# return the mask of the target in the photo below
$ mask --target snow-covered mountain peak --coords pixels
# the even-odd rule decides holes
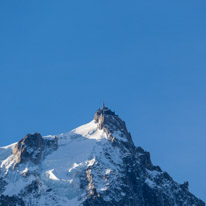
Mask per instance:
[[[197,198],[189,192],[188,183],[179,184],[172,179],[168,173],[162,171],[160,167],[152,164],[150,157],[150,153],[145,151],[140,147],[135,146],[123,120],[108,108],[104,106],[95,113],[94,120],[69,132],[56,135],[41,136],[39,133],[29,134],[16,143],[9,146],[0,148],[0,206],[22,206],[39,205],[46,206],[54,205],[91,206],[98,205],[107,206],[111,205],[116,206],[190,206],[205,206],[205,203]]]

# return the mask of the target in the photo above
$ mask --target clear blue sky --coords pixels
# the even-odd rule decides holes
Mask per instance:
[[[116,111],[126,122],[136,144],[151,152],[153,162],[169,172],[178,182],[189,180],[190,184],[190,190],[196,195],[206,201],[206,148],[206,11],[206,1],[183,0],[163,1],[133,1],[112,0],[96,1],[86,0],[70,1],[66,0],[56,1],[22,0],[12,1],[0,0],[0,132],[1,130],[0,145],[4,146],[19,140],[28,133],[39,132],[43,135],[66,132],[91,120],[97,108],[101,106],[103,99],[108,107]]]

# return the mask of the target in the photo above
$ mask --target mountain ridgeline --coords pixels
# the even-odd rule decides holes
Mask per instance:
[[[103,105],[95,114],[94,120],[69,132],[56,135],[41,136],[39,133],[29,134],[18,142],[8,146],[0,148],[0,206],[33,206],[37,205],[48,206],[54,205],[61,206],[95,206],[99,205],[104,206],[205,206],[205,203],[189,192],[188,182],[181,184],[174,181],[170,175],[159,167],[152,164],[150,157],[150,153],[141,148],[134,145],[131,135],[127,130],[125,122],[120,119],[115,113]]]

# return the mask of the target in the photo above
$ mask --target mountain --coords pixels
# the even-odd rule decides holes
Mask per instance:
[[[95,113],[94,120],[69,132],[56,135],[42,136],[38,133],[32,134],[28,134],[18,142],[8,146],[0,148],[0,206],[33,206],[38,205],[77,206],[81,205],[86,206],[150,206],[205,206],[205,203],[189,192],[188,182],[181,184],[174,181],[170,175],[159,167],[152,164],[150,157],[150,153],[145,151],[140,147],[136,147],[129,132],[128,132],[124,121],[107,107],[104,106]]]

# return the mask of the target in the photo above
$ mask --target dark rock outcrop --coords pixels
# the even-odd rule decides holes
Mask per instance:
[[[144,167],[150,170],[152,170],[154,167],[151,161],[150,154],[149,152],[144,151],[141,147],[137,147],[136,150],[137,153],[140,161],[141,161],[141,164],[145,166]]]
[[[21,200],[23,199],[15,195],[14,196],[10,196],[6,195],[7,196],[1,195],[0,198],[0,206],[25,206],[25,204],[23,200]]]
[[[40,133],[35,133],[33,134],[28,134],[16,144],[12,151],[14,156],[15,156],[15,160],[16,164],[14,166],[19,165],[17,164],[24,163],[30,161],[34,163],[34,164],[38,164],[42,157],[52,149],[55,150],[58,148],[58,142],[56,137],[54,140],[51,140],[43,139]]]

